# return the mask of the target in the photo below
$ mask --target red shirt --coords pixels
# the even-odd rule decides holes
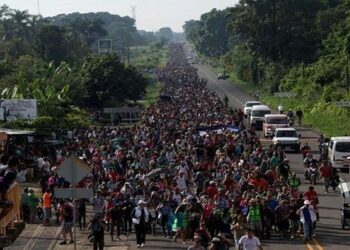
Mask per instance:
[[[332,168],[329,166],[322,166],[320,169],[321,176],[324,177],[331,177],[332,175]]]
[[[208,196],[211,198],[213,198],[218,192],[216,187],[214,186],[209,186],[207,189]]]
[[[318,204],[318,200],[317,193],[314,191],[306,191],[304,194],[304,196],[307,200],[312,201],[312,200],[315,201],[316,204]]]

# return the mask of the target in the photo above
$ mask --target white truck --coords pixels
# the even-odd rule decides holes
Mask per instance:
[[[274,137],[273,137],[272,141],[275,146],[280,146],[286,151],[294,151],[297,153],[301,152],[300,151],[300,141],[299,137],[295,128],[294,128],[288,127],[290,128],[276,128]]]
[[[245,116],[247,117],[250,113],[252,109],[253,106],[256,105],[260,105],[262,104],[258,101],[247,101],[243,107],[243,111]]]

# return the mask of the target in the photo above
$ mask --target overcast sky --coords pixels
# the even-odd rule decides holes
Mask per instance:
[[[38,14],[38,1],[39,1],[40,11],[41,15],[45,16],[51,16],[63,13],[82,12],[80,13],[106,11],[115,14],[131,16],[131,6],[136,6],[137,28],[149,31],[155,31],[162,27],[170,27],[175,31],[182,32],[182,26],[185,21],[192,19],[199,19],[201,14],[209,11],[214,8],[221,9],[233,6],[238,2],[238,0],[0,0],[0,5],[5,4],[14,9],[28,10],[30,14]]]

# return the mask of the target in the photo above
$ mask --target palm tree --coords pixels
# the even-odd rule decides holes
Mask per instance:
[[[28,36],[29,26],[29,21],[31,16],[29,14],[27,10],[23,11],[19,10],[12,10],[11,12],[7,13],[7,15],[10,19],[16,26],[16,27],[15,31],[17,36],[19,36],[29,38]]]

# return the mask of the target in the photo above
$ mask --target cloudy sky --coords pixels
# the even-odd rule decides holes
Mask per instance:
[[[14,9],[29,10],[30,14],[38,14],[38,1],[40,8],[40,13],[44,16],[51,16],[63,13],[82,12],[80,13],[105,11],[123,16],[127,15],[131,16],[131,6],[136,6],[137,28],[150,31],[155,31],[162,27],[169,26],[175,31],[182,31],[182,26],[186,20],[195,19],[199,19],[201,14],[209,11],[214,8],[221,9],[235,5],[239,0],[0,0],[0,5],[5,4]]]

